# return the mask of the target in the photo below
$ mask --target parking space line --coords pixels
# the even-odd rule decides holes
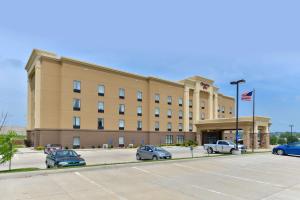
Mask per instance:
[[[85,176],[78,172],[74,172],[74,174],[75,174],[81,178],[94,185],[98,187],[104,191],[114,196],[120,200],[127,200],[126,198],[121,196],[109,189],[108,189],[102,185],[97,183],[94,181]]]
[[[216,175],[220,176],[227,177],[240,180],[243,181],[251,182],[267,185],[269,185],[281,188],[285,188],[287,187],[279,184],[275,184],[271,183],[258,180],[252,179],[236,176],[229,175],[220,173],[213,172],[211,171],[205,170],[198,168],[188,166],[180,164],[174,163],[174,165],[180,167],[194,170],[198,170],[208,174]]]
[[[262,200],[266,200],[271,199],[277,195],[284,192],[289,191],[293,190],[292,189],[300,186],[300,184],[298,185],[292,186],[294,187],[287,188],[278,192],[272,194],[268,196],[261,199]]]

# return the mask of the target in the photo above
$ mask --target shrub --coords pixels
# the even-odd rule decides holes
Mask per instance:
[[[299,141],[297,137],[293,135],[289,135],[288,137],[287,135],[287,143],[299,142],[297,141]]]
[[[271,145],[275,145],[278,144],[278,137],[274,135],[273,134],[270,138],[270,143]]]
[[[279,138],[278,140],[278,144],[286,144],[286,139],[284,138]]]
[[[69,147],[67,146],[65,146],[65,149],[69,149]]]
[[[43,146],[38,146],[34,148],[36,149],[34,150],[36,150],[40,151],[45,149],[45,147]]]

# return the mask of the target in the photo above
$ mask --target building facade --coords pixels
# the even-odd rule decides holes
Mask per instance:
[[[199,76],[191,77],[178,82],[169,81],[153,77],[147,77],[116,70],[64,57],[60,57],[52,53],[38,50],[33,50],[26,67],[28,75],[28,112],[27,135],[33,146],[39,146],[53,143],[60,144],[65,147],[74,148],[78,147],[82,148],[101,147],[106,144],[116,147],[122,147],[131,144],[135,145],[148,144],[171,144],[182,143],[188,140],[197,140],[197,124],[210,120],[234,118],[234,98],[220,94],[213,81]]]

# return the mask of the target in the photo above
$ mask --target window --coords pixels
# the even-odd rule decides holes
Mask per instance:
[[[222,113],[225,113],[225,108],[226,107],[222,106]]]
[[[165,142],[165,144],[173,144],[173,135],[166,135]]]
[[[137,109],[137,116],[142,116],[142,106],[138,106]]]
[[[80,103],[80,99],[73,99],[73,110],[76,111],[80,111],[80,106],[81,108]]]
[[[74,80],[73,83],[73,92],[80,93],[81,91],[81,82],[77,80]]]
[[[80,148],[80,137],[73,137],[73,149],[77,149]]]
[[[193,112],[189,112],[189,120],[192,120],[193,118]]]
[[[183,105],[183,98],[179,97],[178,101],[178,105],[181,106]]]
[[[105,86],[103,85],[98,85],[98,96],[104,96],[105,92]]]
[[[142,122],[143,121],[139,120],[137,122],[137,130],[140,131],[142,130]]]
[[[100,101],[98,103],[98,113],[104,113],[104,102]]]
[[[191,124],[189,124],[189,131],[192,132],[193,130],[193,125]]]
[[[230,107],[229,112],[229,114],[233,114],[233,109],[234,108]]]
[[[177,142],[175,143],[179,144],[183,144],[184,142],[184,135],[177,135]]]
[[[155,117],[159,117],[160,113],[160,109],[159,108],[155,108]]]
[[[169,96],[168,95],[167,100],[168,105],[171,105],[172,103],[172,98],[173,97]]]
[[[170,118],[172,117],[172,110],[170,109],[168,109],[167,113],[167,117]]]
[[[155,123],[155,131],[159,131],[159,122],[157,120]]]
[[[178,115],[179,115],[179,119],[182,119],[183,117],[183,111],[181,110],[179,110]]]
[[[121,99],[125,99],[125,89],[121,88],[119,90],[119,98]]]
[[[104,129],[104,118],[98,118],[98,129]]]
[[[205,109],[205,101],[201,101],[201,109]]]
[[[202,112],[200,117],[202,121],[203,120],[205,119],[205,114],[206,113]]]
[[[122,115],[125,113],[125,105],[123,104],[119,104],[119,114]]]
[[[184,124],[180,123],[178,125],[178,130],[181,131],[183,130],[183,125]]]
[[[170,131],[172,131],[172,123],[170,122],[168,122],[167,126],[167,130]]]
[[[73,128],[76,129],[80,129],[80,117],[78,117],[74,116],[73,119]]]
[[[221,106],[219,104],[218,106],[218,112],[222,111],[221,110]]]
[[[160,95],[159,94],[155,94],[155,103],[159,103],[160,101]]]
[[[142,92],[141,91],[137,91],[137,101],[142,101]]]
[[[124,130],[125,126],[125,121],[123,120],[119,120],[119,130]]]
[[[189,100],[189,107],[192,108],[193,104],[192,100]]]

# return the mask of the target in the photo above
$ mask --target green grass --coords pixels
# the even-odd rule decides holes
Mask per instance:
[[[2,173],[11,173],[20,172],[24,172],[37,171],[42,169],[36,168],[18,168],[20,169],[5,170],[0,171],[0,175]]]

